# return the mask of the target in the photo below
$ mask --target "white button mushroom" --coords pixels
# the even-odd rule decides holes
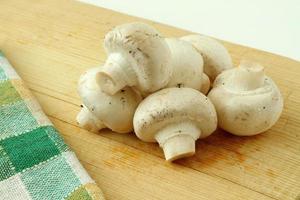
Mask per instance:
[[[124,133],[131,132],[133,128],[133,116],[136,108],[141,100],[141,96],[134,91],[128,87],[123,88],[120,92],[118,92],[114,95],[109,95],[101,91],[100,87],[96,83],[95,76],[99,72],[99,68],[93,68],[81,76],[79,81],[78,92],[82,99],[84,105],[81,111],[77,116],[77,120],[80,126],[88,129],[94,132],[106,127],[116,132],[120,133]]]
[[[202,56],[204,61],[204,72],[207,74],[211,81],[212,81],[223,71],[229,69],[233,67],[232,61],[230,55],[225,47],[220,43],[218,41],[206,36],[198,35],[188,35],[181,38],[181,39],[191,43],[198,51]]]
[[[146,142],[158,142],[161,148],[163,149],[166,160],[171,161],[184,157],[190,156],[195,153],[195,141],[199,138],[203,138],[208,136],[216,129],[217,123],[217,119],[216,112],[213,105],[208,98],[198,91],[190,88],[166,88],[150,95],[141,102],[136,111],[134,117],[134,129],[137,137]]]
[[[108,56],[104,66],[101,69],[97,76],[97,81],[103,91],[109,94],[114,94],[125,86],[133,86],[139,90],[142,94],[146,94],[162,88],[168,83],[172,73],[169,63],[170,57],[170,51],[164,39],[160,34],[160,33],[150,26],[142,23],[131,23],[118,26],[107,34],[104,41],[104,46]]]
[[[81,105],[82,109],[81,110],[78,114],[76,119],[80,127],[81,127],[92,132],[97,132],[102,129],[106,127],[105,126],[102,121],[97,118],[93,113],[89,111],[87,107],[85,105]]]
[[[263,66],[246,61],[241,63],[239,67],[225,71],[216,78],[213,88],[208,95],[215,106],[218,116],[218,121],[219,127],[233,134],[241,136],[248,136],[261,133],[269,129],[273,125],[274,125],[279,118],[283,108],[283,101],[279,90],[271,78],[265,76]]]
[[[201,85],[203,70],[203,62],[202,57],[192,45],[185,41],[174,38],[166,38],[166,41],[170,49],[171,53],[171,59],[170,64],[173,70],[172,76],[169,82],[166,87],[187,87],[199,90],[201,89]]]

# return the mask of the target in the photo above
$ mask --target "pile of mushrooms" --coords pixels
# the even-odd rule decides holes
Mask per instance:
[[[112,31],[108,32],[104,40],[104,47],[108,56],[104,66],[91,69],[80,77],[78,91],[83,103],[82,108],[77,117],[78,124],[85,129],[96,132],[103,128],[108,128],[118,133],[126,133],[134,131],[137,137],[146,142],[158,142],[164,153],[166,160],[171,161],[193,155],[195,151],[195,141],[200,138],[205,138],[214,132],[217,126],[235,135],[242,136],[250,136],[264,132],[274,125],[279,118],[283,108],[283,101],[279,89],[269,76],[265,75],[263,66],[250,61],[242,61],[238,67],[233,67],[231,58],[225,47],[214,39],[200,35],[190,35],[179,38],[165,38],[155,29],[147,24],[139,23],[130,23],[115,27]]]

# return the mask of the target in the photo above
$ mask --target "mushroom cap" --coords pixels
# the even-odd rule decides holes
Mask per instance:
[[[152,92],[164,87],[168,82],[171,76],[172,69],[169,65],[170,56],[170,51],[164,39],[158,31],[149,25],[142,23],[137,22],[120,25],[116,27],[111,31],[106,34],[104,42],[104,47],[108,55],[109,54],[116,53],[120,54],[130,62],[133,69],[137,76],[138,84],[134,86],[143,93]]]
[[[244,85],[237,82],[233,83],[236,78],[235,74],[241,67],[235,68],[223,72],[215,80],[213,88],[208,95],[209,98],[213,103],[216,109],[218,117],[218,125],[223,129],[233,134],[241,136],[247,136],[261,133],[267,130],[276,123],[279,118],[283,108],[283,101],[280,92],[278,88],[271,78],[262,74],[262,85],[258,87],[250,89]],[[250,84],[255,85],[258,81],[252,82],[251,78]],[[257,78],[257,74],[254,78]]]
[[[231,57],[227,50],[221,43],[216,40],[206,36],[200,35],[188,35],[180,38],[183,40],[189,42],[195,47],[202,56],[203,57],[204,65],[204,71],[209,77],[212,82],[222,71],[232,68],[233,66],[232,62]]]
[[[208,91],[209,92],[211,85],[209,77],[204,73],[202,75],[202,83],[200,91],[201,92],[205,95],[207,95]]]
[[[170,49],[171,53],[171,60],[170,64],[173,70],[171,78],[166,87],[187,87],[199,90],[201,89],[203,68],[203,60],[202,58],[192,45],[185,41],[174,38],[166,38],[166,41]]]
[[[103,128],[105,128],[105,127],[101,120],[100,120],[96,117],[89,111],[85,105],[82,105],[82,109],[81,110],[78,114],[76,118],[78,125],[83,128],[92,132],[97,132]]]
[[[184,121],[193,123],[201,132],[200,138],[208,137],[216,128],[217,124],[217,120],[215,108],[208,98],[198,91],[190,88],[166,88],[150,95],[143,100],[138,107],[134,116],[134,129],[137,136],[142,140],[148,142],[156,142],[155,137],[158,131],[171,124],[184,122]]]
[[[105,126],[116,132],[120,133],[124,133],[132,131],[133,127],[132,122],[134,113],[136,108],[141,100],[141,96],[134,91],[128,87],[123,88],[120,92],[118,92],[114,95],[109,95],[101,91],[101,89],[96,83],[95,77],[99,70],[99,68],[94,68],[89,70],[84,74],[80,78],[78,86],[78,93],[82,99],[83,103],[88,109],[96,117],[103,122]]]

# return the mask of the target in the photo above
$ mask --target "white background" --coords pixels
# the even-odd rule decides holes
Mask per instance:
[[[268,51],[295,59],[300,61],[300,0],[176,0],[97,0],[80,0],[80,1],[107,8],[135,16],[141,17],[196,32],[211,36],[228,41]]]

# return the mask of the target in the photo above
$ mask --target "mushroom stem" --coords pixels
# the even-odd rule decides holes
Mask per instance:
[[[102,129],[107,127],[99,120],[84,106],[78,114],[76,119],[79,125],[79,126],[92,132],[96,132]]]
[[[96,80],[102,91],[110,95],[113,95],[123,88],[127,85],[132,86],[136,81],[136,77],[134,72],[132,69],[132,62],[131,64],[127,58],[123,55],[119,53],[113,53],[111,54],[110,54],[106,62],[99,72],[96,77]]]
[[[171,162],[172,161],[181,158],[193,155],[195,152],[195,142],[200,136],[201,132],[193,123],[189,122],[181,122],[183,123],[170,124],[160,130],[155,137],[161,148],[163,148],[164,153],[166,160]]]
[[[243,91],[255,90],[256,89],[263,86],[264,84],[264,67],[256,63],[249,61],[242,61],[237,69],[233,75],[235,77],[232,77],[230,83],[229,81],[230,87],[234,88],[234,90]]]

